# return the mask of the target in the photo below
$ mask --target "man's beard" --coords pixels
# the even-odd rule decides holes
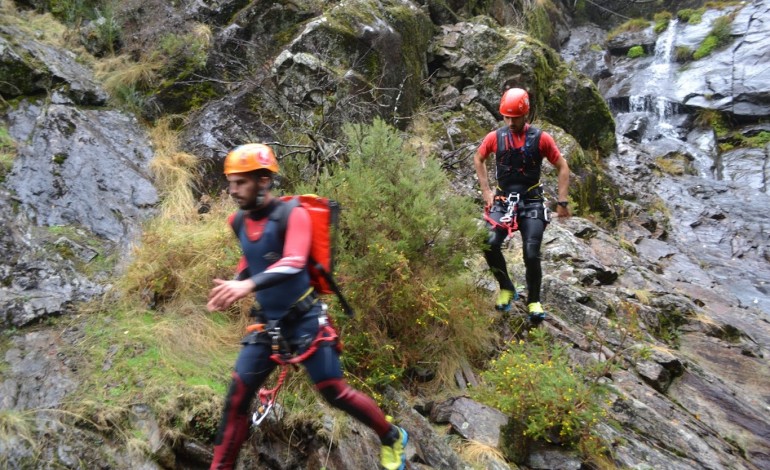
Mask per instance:
[[[239,205],[240,209],[246,211],[254,210],[262,208],[264,206],[267,193],[267,189],[260,189],[257,194],[255,198],[244,203]]]

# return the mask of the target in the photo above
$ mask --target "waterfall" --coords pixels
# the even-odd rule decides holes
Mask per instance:
[[[656,119],[655,129],[660,136],[676,138],[676,128],[668,121],[677,111],[664,92],[674,81],[673,76],[674,66],[673,61],[674,43],[678,19],[672,19],[667,28],[656,40],[654,54],[652,62],[646,71],[648,75],[641,90],[629,96],[629,112],[640,112],[652,114]]]

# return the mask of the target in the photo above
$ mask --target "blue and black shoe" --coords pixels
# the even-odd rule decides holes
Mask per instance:
[[[528,303],[529,319],[530,322],[536,325],[544,321],[546,317],[546,314],[540,302],[534,302],[529,304]]]

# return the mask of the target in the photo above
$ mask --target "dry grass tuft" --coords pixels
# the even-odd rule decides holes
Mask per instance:
[[[155,83],[159,71],[163,64],[158,61],[143,60],[138,62],[125,55],[121,55],[101,59],[95,66],[95,75],[103,84],[106,90],[112,95],[117,94],[120,88],[149,88]]]
[[[461,444],[457,450],[463,460],[468,462],[476,468],[488,468],[487,464],[491,461],[505,462],[505,458],[500,450],[494,447],[475,441],[468,441]]]

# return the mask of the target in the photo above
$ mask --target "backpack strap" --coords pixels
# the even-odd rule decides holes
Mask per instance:
[[[540,139],[542,134],[542,130],[534,126],[530,125],[526,133],[525,137],[524,152],[528,157],[532,158],[536,155],[539,155],[539,147]]]
[[[245,217],[245,211],[239,209],[236,213],[231,224],[231,227],[235,234],[236,238],[239,238],[241,230],[243,226]]]
[[[501,151],[506,149],[506,138],[510,133],[510,128],[507,126],[497,129],[496,133],[497,139],[497,151]]]

